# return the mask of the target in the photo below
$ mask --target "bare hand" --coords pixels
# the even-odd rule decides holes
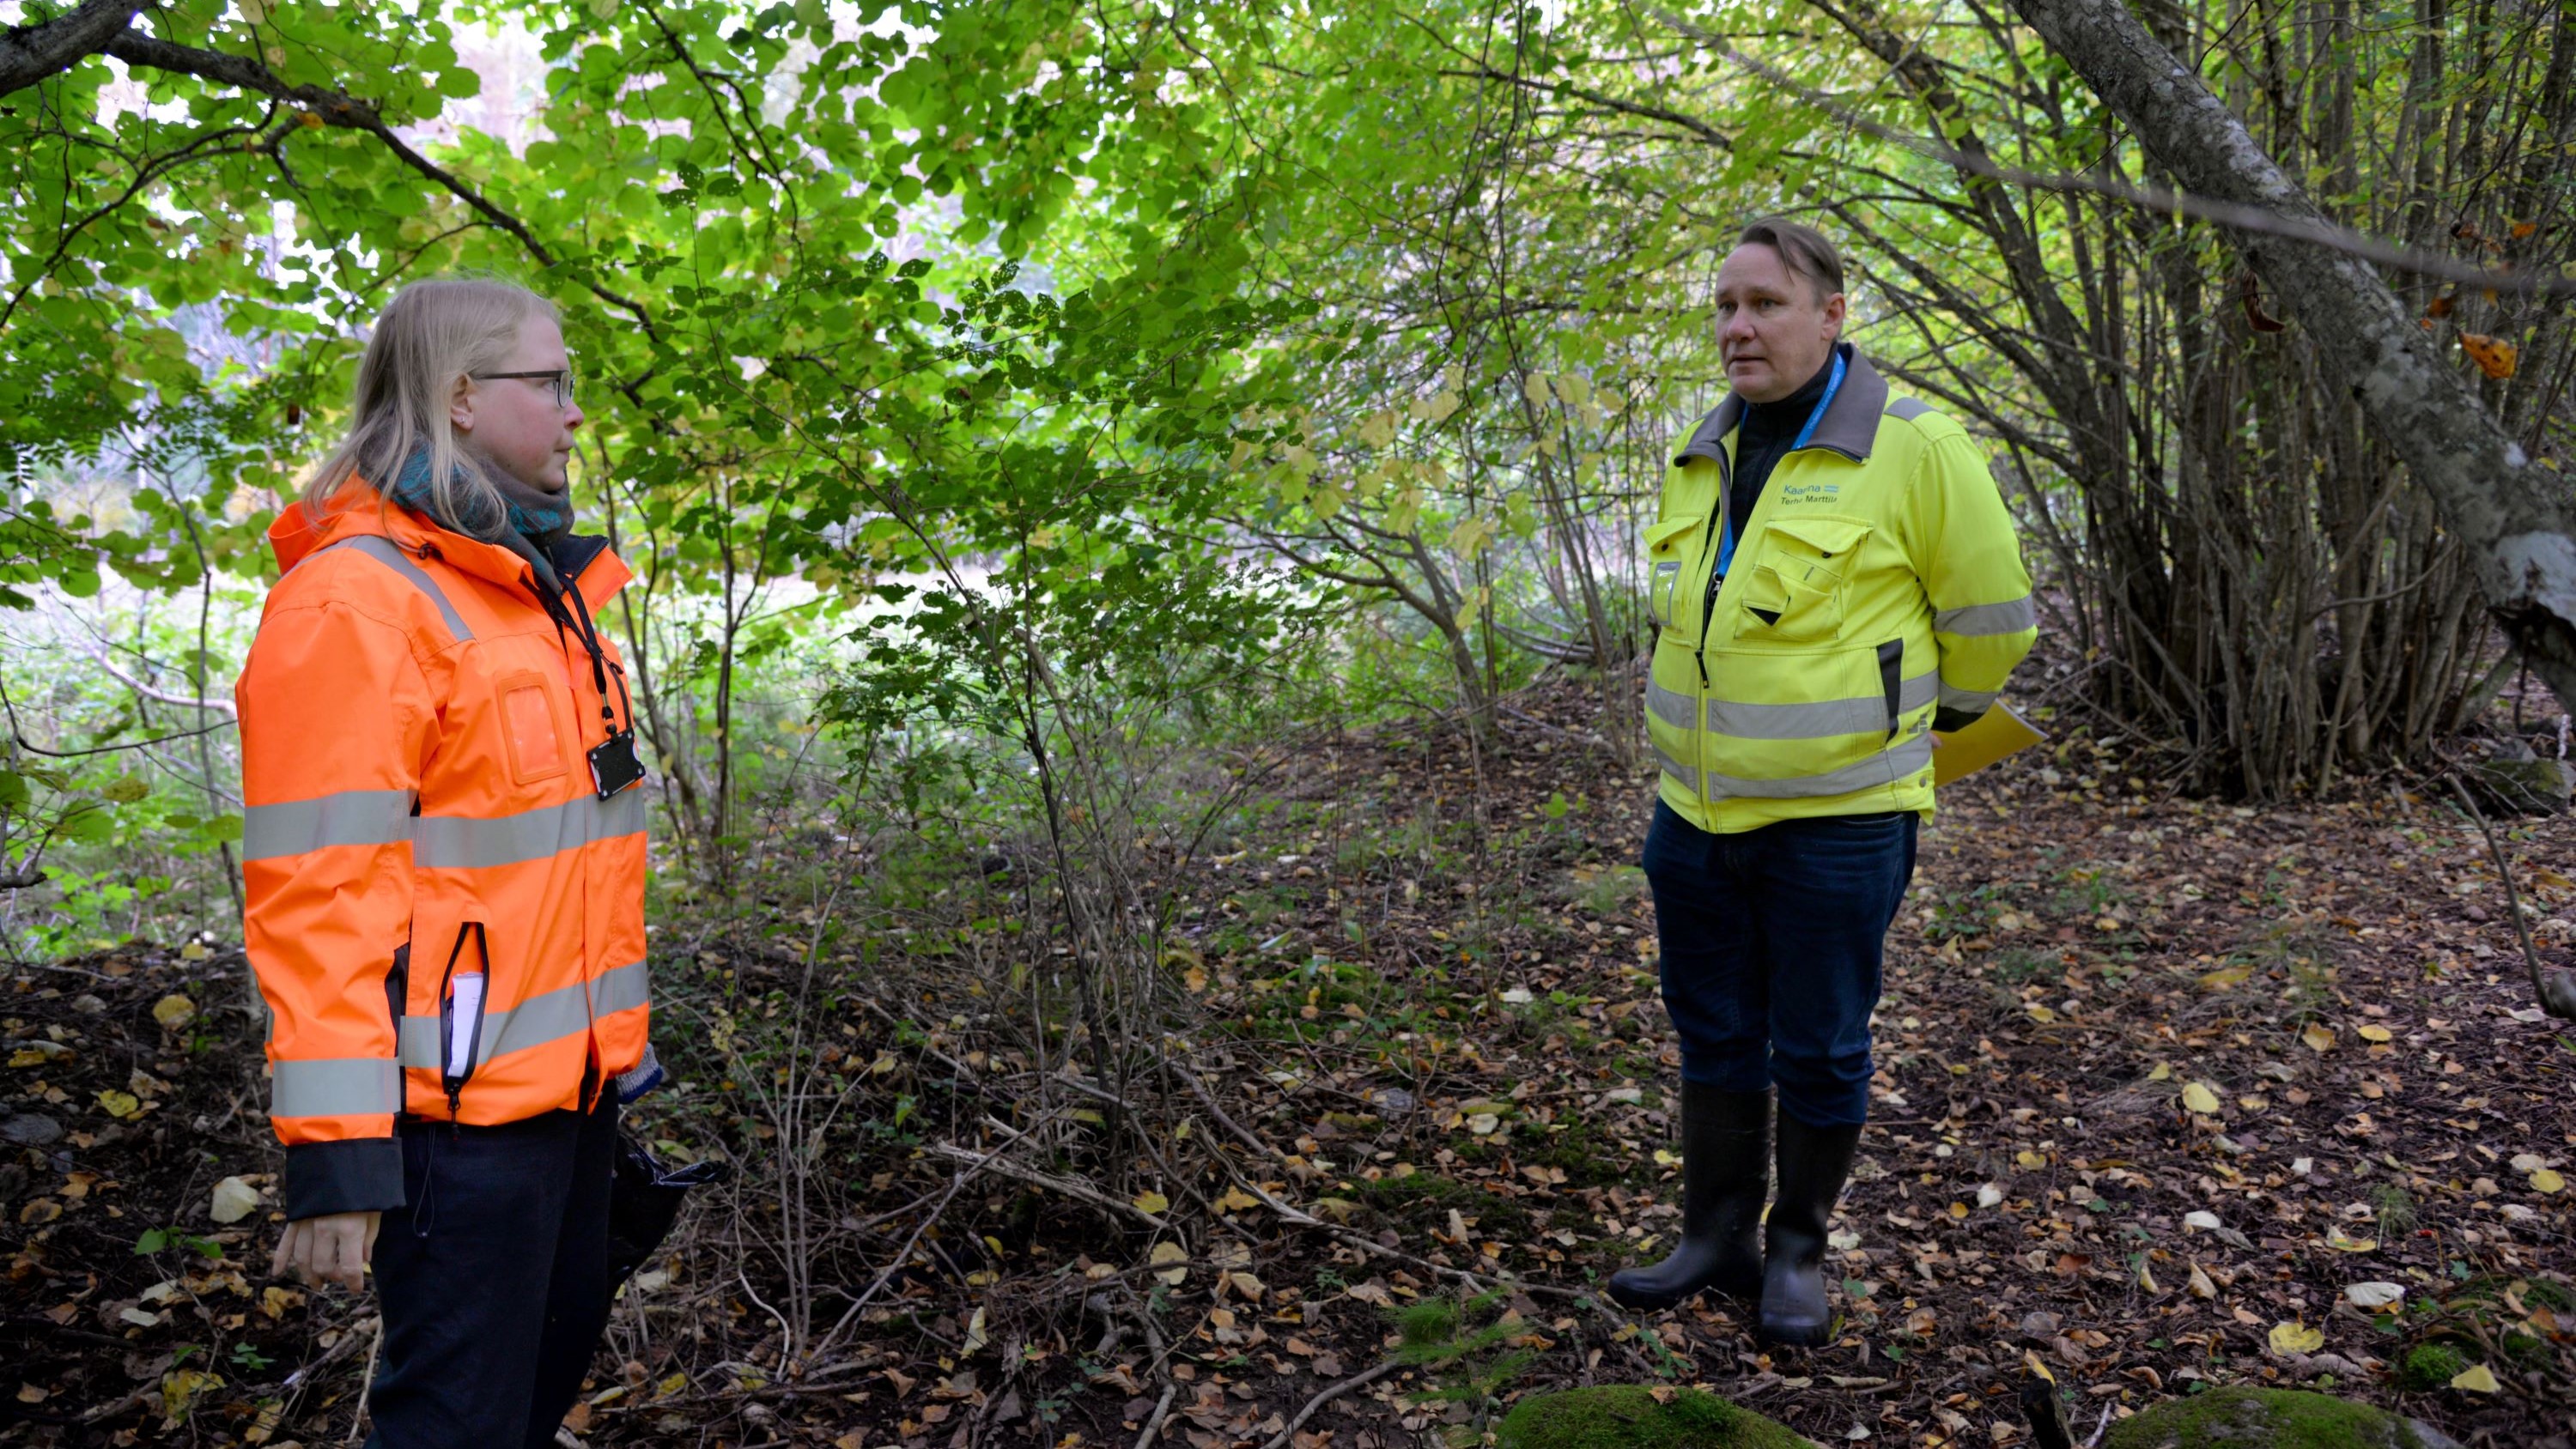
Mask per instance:
[[[1927,732],[1932,746],[1936,751],[1944,746],[1946,742],[1946,735],[1940,732]]]
[[[380,1211],[330,1213],[289,1223],[272,1260],[271,1276],[295,1275],[309,1286],[336,1284],[357,1292],[364,1289],[364,1276],[381,1223]]]

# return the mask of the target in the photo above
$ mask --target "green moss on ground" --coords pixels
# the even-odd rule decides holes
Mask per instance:
[[[1597,1387],[1529,1396],[1516,1404],[1499,1428],[1498,1449],[1813,1449],[1810,1442],[1776,1422],[1702,1390],[1673,1390],[1659,1403],[1655,1391],[1642,1385]]]
[[[2377,1408],[2305,1391],[2228,1387],[2161,1403],[2112,1426],[2105,1449],[2436,1449],[2417,1433],[2411,1421]]]
[[[1480,1234],[1508,1241],[1531,1228],[1530,1210],[1519,1202],[1443,1176],[1418,1172],[1364,1183],[1357,1189],[1364,1204],[1395,1220],[1436,1226],[1445,1223],[1447,1212],[1453,1208],[1478,1222]]]
[[[2470,1367],[2470,1360],[2452,1345],[2428,1342],[2410,1349],[2401,1360],[2397,1376],[2401,1387],[2413,1392],[2428,1392],[2446,1387],[2453,1378]]]

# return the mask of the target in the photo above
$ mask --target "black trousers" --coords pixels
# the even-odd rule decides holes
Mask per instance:
[[[618,1111],[613,1089],[590,1114],[562,1110],[516,1123],[482,1127],[418,1121],[401,1122],[409,1206],[386,1213],[372,1260],[385,1331],[369,1399],[372,1449],[533,1449],[550,1445],[583,1380],[610,1310],[606,1233]]]

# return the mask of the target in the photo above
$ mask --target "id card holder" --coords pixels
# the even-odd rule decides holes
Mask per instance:
[[[612,734],[606,741],[587,752],[597,797],[606,800],[641,781],[646,773],[638,757],[633,730],[625,729]]]

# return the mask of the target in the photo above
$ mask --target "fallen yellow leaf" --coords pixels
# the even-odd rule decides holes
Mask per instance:
[[[2528,1180],[2534,1191],[2544,1194],[2555,1194],[2564,1190],[2566,1183],[2562,1174],[2554,1169],[2542,1168],[2531,1173]]]
[[[2347,1237],[2339,1227],[2329,1227],[2325,1241],[2329,1246],[2340,1251],[2351,1253],[2365,1253],[2375,1251],[2379,1245],[2375,1239]]]
[[[2181,1100],[2187,1111],[2202,1115],[2214,1115],[2219,1112],[2221,1104],[2215,1092],[2206,1083],[2194,1082],[2186,1085],[2181,1092]]]
[[[2210,972],[2199,978],[2199,984],[2204,990],[2217,991],[2240,985],[2250,978],[2253,970],[2252,966],[2237,966]]]
[[[213,1373],[196,1370],[182,1369],[166,1374],[160,1386],[165,1417],[173,1420],[185,1418],[194,1399],[205,1392],[222,1387],[224,1381]]]
[[[132,1094],[114,1089],[103,1089],[95,1095],[100,1105],[112,1118],[125,1119],[140,1115],[141,1101]]]
[[[2324,1346],[2324,1336],[2321,1331],[2294,1320],[2278,1323],[2270,1330],[2268,1338],[2271,1349],[2277,1354],[2312,1353]]]
[[[2466,1392],[2490,1394],[2500,1392],[2501,1386],[2491,1370],[2485,1364],[2473,1365],[2450,1380],[2449,1387]]]
[[[176,1030],[185,1026],[196,1016],[196,1004],[186,995],[173,993],[165,996],[156,1003],[151,1013],[155,1020],[168,1029]]]
[[[2311,1022],[2301,1031],[2301,1041],[2311,1049],[2321,1054],[2331,1050],[2337,1043],[2336,1033],[2319,1023]]]
[[[2373,1024],[2365,1024],[2356,1028],[2356,1033],[2365,1040],[2375,1043],[2385,1043],[2392,1040],[2392,1034],[2387,1028]]]
[[[2049,1160],[2043,1155],[2033,1150],[2024,1149],[2016,1154],[2016,1164],[2026,1170],[2036,1170],[2046,1166]]]
[[[1186,1249],[1174,1242],[1166,1241],[1155,1245],[1149,1254],[1149,1262],[1156,1265],[1171,1264],[1185,1264],[1189,1256]],[[1183,1266],[1171,1266],[1156,1270],[1155,1276],[1166,1285],[1178,1285],[1187,1277],[1187,1269]]]
[[[1139,1210],[1148,1214],[1160,1214],[1170,1207],[1169,1200],[1166,1195],[1157,1191],[1148,1190],[1137,1194],[1132,1203]]]
[[[1238,1188],[1230,1188],[1217,1201],[1216,1205],[1221,1212],[1230,1213],[1248,1210],[1260,1205],[1260,1200]]]

